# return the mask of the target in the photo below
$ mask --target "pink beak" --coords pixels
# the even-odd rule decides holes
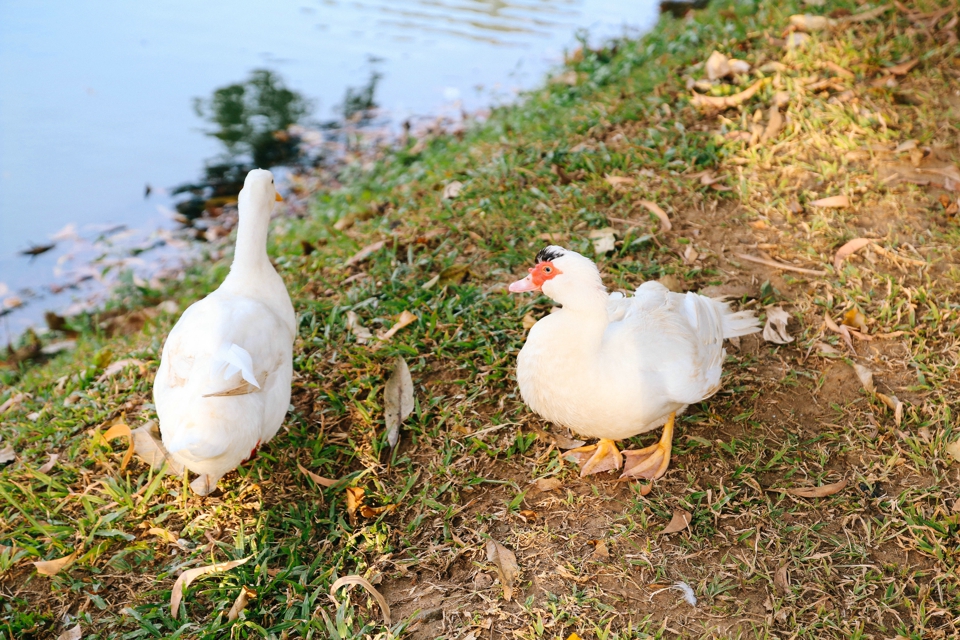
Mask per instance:
[[[517,281],[510,284],[508,288],[510,292],[518,293],[521,292],[540,291],[540,287],[536,286],[529,275],[525,278]]]

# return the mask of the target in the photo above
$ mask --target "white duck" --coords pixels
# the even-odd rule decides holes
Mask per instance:
[[[221,477],[241,464],[277,433],[287,411],[291,394],[292,350],[296,330],[294,310],[284,284],[267,257],[266,244],[269,225],[275,201],[282,201],[269,170],[251,170],[239,195],[239,222],[234,259],[229,274],[218,289],[186,309],[166,340],[154,385],[154,399],[164,446],[175,461],[199,475],[190,485],[197,494],[206,495],[214,490]]]
[[[600,438],[598,444],[573,450],[581,460],[581,476],[625,467],[622,477],[660,478],[669,466],[675,416],[685,408],[713,395],[720,387],[721,370],[725,355],[722,340],[759,331],[758,319],[749,311],[733,312],[725,302],[692,293],[674,294],[658,282],[644,282],[630,298],[607,293],[595,263],[578,253],[556,246],[549,246],[539,252],[528,276],[508,286],[511,292],[541,291],[563,307],[537,322],[530,331],[517,361],[517,377],[522,399],[536,413],[583,436]],[[647,448],[622,452],[627,459],[625,464],[614,442],[664,426],[661,441]]]

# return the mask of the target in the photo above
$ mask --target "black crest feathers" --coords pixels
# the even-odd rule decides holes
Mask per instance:
[[[540,250],[536,257],[536,263],[538,264],[542,262],[552,261],[562,256],[567,252],[562,247],[551,245]]]

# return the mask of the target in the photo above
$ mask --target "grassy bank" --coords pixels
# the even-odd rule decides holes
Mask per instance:
[[[690,20],[664,19],[648,38],[597,51],[579,50],[555,80],[460,135],[436,132],[372,163],[356,161],[315,194],[305,178],[297,186],[309,207],[276,223],[271,250],[299,314],[292,410],[282,431],[253,462],[226,477],[214,497],[196,498],[178,478],[157,475],[136,458],[123,468],[126,440],[96,437],[118,420],[135,427],[155,418],[150,392],[162,342],[178,316],[157,302],[172,300],[182,309],[223,279],[228,259],[202,264],[162,291],[128,290],[115,306],[150,310],[109,337],[96,321],[80,318],[77,350],[2,373],[0,435],[17,457],[0,472],[0,629],[8,638],[49,638],[78,623],[85,638],[160,638],[564,638],[783,637],[828,638],[954,637],[960,617],[956,532],[959,463],[949,452],[956,431],[958,334],[957,187],[960,66],[955,7],[937,16],[938,2],[858,15],[875,6],[830,1],[822,8],[719,3]],[[678,421],[672,468],[653,488],[598,475],[581,481],[545,425],[522,406],[513,379],[514,358],[524,339],[524,319],[549,313],[548,300],[511,296],[505,290],[549,240],[591,255],[610,228],[616,249],[596,257],[610,289],[630,290],[646,279],[662,279],[675,289],[731,295],[763,316],[777,306],[789,312],[791,342],[781,345],[751,335],[728,349],[724,389]],[[409,363],[418,401],[393,451],[384,439],[383,386],[398,355]],[[188,586],[179,619],[170,613],[170,592],[181,570],[250,557],[247,563]],[[751,63],[751,72],[724,83],[703,85],[704,63],[714,50]],[[789,16],[806,10],[842,21],[790,49]],[[519,572],[509,601],[485,546],[493,539],[516,553]],[[345,574],[367,578],[391,606],[391,626],[360,586],[328,598],[330,584]],[[360,343],[346,321],[350,311],[376,336],[407,310],[419,318],[388,339]],[[720,99],[753,87],[756,92],[729,109],[691,104],[695,91]],[[235,622],[227,614],[243,587],[256,592]],[[39,575],[33,561],[72,560],[54,576]],[[660,533],[678,510],[693,514],[687,529]],[[872,241],[839,261],[837,249],[856,237]],[[802,497],[789,489],[835,485],[825,497]],[[669,586],[680,581],[694,588],[696,607]],[[348,509],[346,487],[363,490],[363,506]],[[656,203],[668,215],[670,230],[642,202]],[[342,482],[326,489],[300,468]],[[442,197],[454,180],[463,185],[455,198]],[[362,248],[383,245],[353,261]],[[649,445],[659,432],[635,439]]]

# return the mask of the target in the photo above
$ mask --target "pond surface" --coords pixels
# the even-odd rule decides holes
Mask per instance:
[[[0,318],[0,342],[42,319],[43,309],[63,310],[90,296],[107,265],[133,267],[175,259],[161,229],[173,229],[168,188],[200,177],[205,161],[223,152],[220,141],[203,133],[210,128],[193,109],[196,98],[208,98],[216,88],[245,80],[253,69],[269,69],[312,104],[311,118],[318,122],[338,115],[348,89],[363,87],[374,73],[381,75],[374,100],[393,123],[414,116],[475,109],[512,99],[518,89],[534,87],[576,42],[577,30],[588,29],[591,42],[624,34],[637,35],[657,20],[657,2],[648,0],[322,0],[270,3],[172,0],[149,3],[104,0],[96,3],[38,3],[21,0],[0,1],[0,312],[20,299],[24,304]],[[110,254],[113,247],[132,244],[147,249],[131,262],[104,260],[94,269],[85,260]],[[56,248],[32,258],[18,254],[31,246],[55,243]],[[83,283],[55,294],[52,289],[86,279]]]

